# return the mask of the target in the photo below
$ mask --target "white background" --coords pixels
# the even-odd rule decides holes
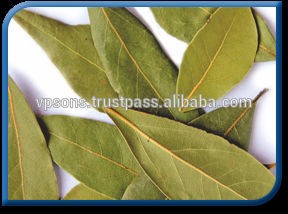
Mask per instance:
[[[36,98],[65,98],[79,97],[69,86],[56,67],[51,62],[44,52],[24,30],[12,19],[9,25],[8,44],[8,66],[9,74],[23,92],[28,102],[36,114],[40,115],[57,114],[71,115],[113,123],[108,116],[93,109],[50,109],[45,111],[37,106],[36,102]],[[242,82],[224,97],[246,97],[253,98],[264,88],[270,89],[258,102],[254,117],[253,127],[250,148],[249,152],[260,161],[263,163],[271,163],[275,162],[276,156],[276,65],[275,61],[267,62],[255,63],[252,68]],[[149,8],[130,8],[129,10],[141,20],[154,34],[162,46],[178,67],[180,65],[184,51],[187,47],[186,43],[180,41],[166,33],[156,22]],[[59,20],[68,24],[89,24],[89,19],[86,8],[30,8],[28,9]],[[72,187],[79,182],[62,170],[56,167],[56,171],[59,182],[60,196],[65,195]],[[266,21],[274,35],[276,30],[276,8],[255,8]]]

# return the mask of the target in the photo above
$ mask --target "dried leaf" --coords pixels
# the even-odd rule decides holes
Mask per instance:
[[[34,115],[23,95],[11,78],[9,76],[8,95],[8,196],[9,200],[54,200],[58,199],[58,187],[56,178],[52,163],[51,157],[48,150],[45,139]]]
[[[258,36],[259,44],[257,52],[255,59],[256,62],[261,62],[275,60],[276,56],[276,44],[275,39],[269,28],[262,17],[254,10],[252,10],[256,23],[258,31]]]
[[[253,116],[256,105],[256,103],[261,96],[268,90],[264,89],[263,91],[259,93],[257,97],[252,101],[252,106],[242,107],[223,107],[215,110],[211,112],[205,114],[197,118],[191,122],[189,124],[195,127],[205,130],[205,131],[219,135],[225,138],[230,142],[248,151],[249,148],[250,138],[252,128]]]
[[[168,199],[225,199],[229,200],[240,199],[258,199],[264,196],[270,192],[274,184],[275,178],[266,168],[248,153],[231,144],[223,138],[206,132],[196,128],[163,118],[131,110],[126,111],[121,109],[106,109],[106,111],[118,126],[128,143],[130,148],[146,173],[151,179],[165,195]]]
[[[127,146],[125,140],[115,126],[101,122],[85,119],[63,116],[46,116],[42,118],[48,131],[49,139],[49,147],[54,161],[62,168],[73,176],[83,184],[110,198],[121,198],[126,188],[139,173],[141,169]]]
[[[134,179],[130,185],[127,188],[123,195],[122,200],[162,200],[166,199],[165,195],[157,188],[145,174],[142,174]]]
[[[167,8],[155,7],[151,9],[158,23],[170,34],[177,38],[186,42],[186,43],[190,43],[193,38],[198,31],[203,27],[209,19],[211,15],[215,12],[217,8],[205,8],[201,7],[189,8]],[[258,30],[258,40],[259,42],[258,49],[255,60],[257,62],[262,61],[266,61],[275,60],[276,52],[276,46],[275,39],[262,17],[253,9],[253,13]]]
[[[91,102],[92,96],[103,98],[119,97],[118,96],[110,84],[105,74],[104,69],[97,53],[94,47],[89,25],[81,25],[71,26],[50,18],[26,10],[22,10],[14,15],[14,19],[19,25],[23,27],[27,32],[44,50],[52,61],[57,67],[71,86],[74,91],[89,102]]]
[[[211,15],[215,12],[217,8],[207,7],[194,7],[178,8],[168,7],[170,8],[164,7],[153,7],[150,8],[153,13],[156,20],[165,31],[175,37],[187,43],[190,43],[192,39],[198,31],[198,30],[202,28],[209,19]]]
[[[110,82],[117,93],[122,96],[132,98],[157,98],[161,104],[165,98],[171,98],[175,94],[177,77],[177,68],[165,54],[154,37],[140,21],[124,8],[88,8],[91,25],[91,31],[95,47],[105,68],[105,71]],[[184,122],[188,122],[200,115],[198,110],[185,114],[180,112],[175,108],[163,108],[150,108],[143,110],[151,113],[175,119]]]
[[[235,108],[231,107],[224,107],[208,113],[200,119],[198,120],[194,120],[189,124],[193,126],[214,134],[216,134],[226,138],[230,142],[248,151],[252,126],[253,114],[255,109],[255,105],[251,108],[243,108],[239,107]]]
[[[110,198],[110,197],[91,189],[86,186],[82,184],[79,184],[70,190],[70,192],[62,199],[65,200],[113,200],[116,198]]]
[[[218,99],[230,90],[234,86],[242,80],[249,70],[253,63],[257,47],[257,31],[254,19],[250,8],[219,8],[211,17],[206,25],[198,32],[189,45],[186,51],[181,65],[177,83],[177,94],[183,94],[186,99],[194,99],[198,100],[200,95],[208,100],[211,98]],[[194,108],[190,106],[180,110],[188,111]],[[184,106],[188,103],[184,101]]]

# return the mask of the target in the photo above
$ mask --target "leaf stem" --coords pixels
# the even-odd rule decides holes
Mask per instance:
[[[269,89],[268,88],[264,88],[261,92],[259,92],[257,96],[253,99],[252,103],[255,104],[265,93],[269,91]]]

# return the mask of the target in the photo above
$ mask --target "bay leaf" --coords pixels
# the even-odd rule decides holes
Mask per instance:
[[[208,100],[212,98],[217,99],[224,95],[234,86],[242,80],[249,70],[253,63],[257,47],[257,31],[253,15],[250,8],[219,8],[216,12],[212,14],[209,20],[193,39],[186,50],[180,69],[177,84],[177,94],[183,94],[186,99],[192,99],[199,100],[200,95]],[[181,111],[188,111],[194,108],[190,106],[186,108],[180,108]],[[185,101],[184,106],[188,103]]]
[[[131,110],[126,111],[122,109],[105,109],[121,131],[127,142],[131,150],[149,177],[165,195],[169,199],[224,199],[228,200],[241,199],[258,199],[269,193],[273,187],[275,180],[274,176],[260,163],[248,153],[232,144],[220,137],[190,126],[185,125],[175,121]]]
[[[189,123],[189,125],[205,130],[205,131],[219,135],[225,138],[230,142],[248,151],[249,147],[251,132],[252,128],[253,116],[258,99],[268,90],[265,89],[259,93],[252,102],[252,106],[242,107],[222,107],[217,109],[213,111],[202,115]]]
[[[263,18],[254,10],[252,10],[256,23],[258,31],[258,36],[259,44],[257,52],[255,59],[256,62],[261,62],[275,60],[276,56],[276,42],[274,37],[268,26],[265,22]]]
[[[89,25],[77,25],[73,26],[65,24],[59,21],[25,10],[21,10],[14,15],[14,19],[43,49],[51,60],[63,75],[72,88],[79,96],[83,97],[86,101],[91,103],[92,96],[103,98],[108,98],[119,97],[111,86],[107,78],[102,64],[94,47]]]
[[[56,115],[54,116],[44,116],[42,119],[46,128],[46,133],[49,138],[49,146],[54,162],[82,183],[87,186],[108,197],[120,199],[127,187],[141,171],[140,167],[133,156],[121,134],[115,126],[101,122],[80,118]]]
[[[152,34],[140,21],[124,8],[88,8],[91,25],[91,31],[95,47],[104,66],[108,78],[115,91],[121,96],[128,98],[156,98],[163,107],[155,108],[149,108],[142,110],[147,112],[175,119],[185,123],[190,121],[200,115],[198,110],[184,114],[179,112],[177,108],[164,108],[163,103],[166,97],[172,99],[174,93],[175,95],[177,76],[177,68],[165,54]]]
[[[166,199],[165,195],[157,188],[145,174],[142,174],[135,178],[129,186],[128,186],[123,195],[122,200],[162,200]]]
[[[63,199],[64,200],[112,200],[115,198],[109,198],[111,197],[102,194],[82,184],[78,184],[78,185],[74,187],[67,193]]]
[[[192,8],[170,8],[156,7],[152,7],[151,10],[153,13],[156,20],[159,24],[166,32],[179,39],[187,43],[190,43],[195,35],[209,20],[211,15],[215,12],[217,8],[198,7]],[[257,62],[262,61],[266,61],[275,60],[276,52],[276,46],[275,39],[269,28],[262,17],[253,9],[252,10],[258,30],[258,50],[256,54],[255,61]]]
[[[53,168],[52,161],[45,139],[38,124],[34,114],[25,99],[22,93],[10,77],[9,76],[8,85],[8,196],[9,200],[54,200],[58,199],[58,187],[55,173]]]
[[[150,7],[151,10],[155,18],[158,23],[166,32],[179,39],[189,44],[193,38],[198,31],[204,26],[209,19],[211,15],[215,12],[217,8],[209,7],[168,7],[170,8],[164,7]]]

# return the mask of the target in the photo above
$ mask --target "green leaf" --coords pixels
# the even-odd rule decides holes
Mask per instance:
[[[224,107],[208,113],[201,117],[198,121],[197,118],[190,123],[189,124],[193,126],[201,129],[211,133],[219,135],[225,138],[230,142],[248,151],[252,126],[253,115],[255,108],[254,104],[252,108],[243,108],[239,107],[235,108],[231,107]]]
[[[171,98],[175,94],[177,77],[177,68],[165,54],[152,34],[143,24],[124,8],[88,8],[91,25],[91,31],[95,47],[105,68],[105,71],[111,84],[117,93],[124,97],[145,99],[143,98],[157,98],[161,104],[165,98]],[[180,112],[175,108],[146,108],[144,111],[178,120],[184,122],[190,121],[199,115],[198,110],[185,114]]]
[[[124,200],[162,200],[166,199],[165,195],[157,188],[145,174],[142,174],[134,179],[130,185],[127,188],[122,198]]]
[[[23,95],[11,78],[9,76],[8,87],[8,196],[9,200],[47,200],[58,199],[58,187],[55,173],[52,165],[52,161],[46,143],[45,139],[38,124],[34,114],[30,108]]]
[[[232,144],[220,137],[190,126],[185,125],[172,120],[138,112],[133,110],[120,110],[106,109],[107,112],[117,125],[126,139],[131,150],[146,173],[150,178],[169,199],[240,199],[258,199],[264,196],[270,192],[274,184],[275,180],[274,176],[260,163],[248,153]]]
[[[79,184],[70,190],[70,192],[62,199],[65,200],[113,200],[116,198],[111,198],[98,192],[94,190],[89,188],[86,186],[82,184]]]
[[[105,74],[104,69],[97,53],[94,47],[89,25],[81,25],[71,26],[50,18],[26,10],[22,10],[14,15],[14,19],[44,50],[53,63],[54,63],[77,94],[90,102],[92,97],[93,96],[101,98],[119,97],[111,86]]]
[[[159,24],[166,32],[179,39],[187,43],[190,43],[192,39],[198,31],[198,30],[202,28],[209,19],[211,15],[215,12],[217,8],[206,7],[178,8],[156,7],[150,8],[153,13],[156,20]]]
[[[177,85],[177,94],[183,94],[186,99],[194,99],[198,100],[200,95],[208,100],[211,98],[218,99],[230,90],[234,86],[242,80],[249,70],[253,63],[257,47],[257,31],[254,19],[250,8],[219,8],[211,17],[209,22],[198,32],[189,45],[185,53],[180,69]],[[194,108],[190,106],[181,110],[187,111]],[[184,101],[184,107],[188,103]]]
[[[254,10],[252,10],[256,23],[258,31],[258,40],[260,41],[259,44],[256,56],[255,61],[258,62],[268,61],[275,60],[276,56],[276,44],[275,39],[269,28],[262,17]]]
[[[201,7],[193,8],[167,8],[155,7],[151,9],[157,21],[166,32],[179,39],[189,44],[193,38],[198,31],[203,27],[210,18],[211,15],[215,12],[217,8],[205,8]],[[262,61],[266,61],[275,60],[276,52],[276,45],[274,37],[262,17],[253,9],[253,13],[258,30],[258,40],[259,42],[258,49],[255,60],[257,62]]]
[[[252,102],[252,106],[242,107],[222,107],[211,112],[205,114],[197,118],[189,123],[189,125],[205,130],[205,131],[219,135],[225,138],[230,142],[248,151],[249,147],[251,132],[252,128],[253,116],[258,99],[268,90],[266,89],[261,92],[258,95]]]
[[[101,122],[85,119],[63,116],[46,116],[42,118],[46,127],[49,138],[49,147],[54,161],[63,169],[69,173],[82,183],[98,192],[111,198],[121,198],[126,188],[139,173],[141,169],[127,146],[125,140],[115,126]]]

